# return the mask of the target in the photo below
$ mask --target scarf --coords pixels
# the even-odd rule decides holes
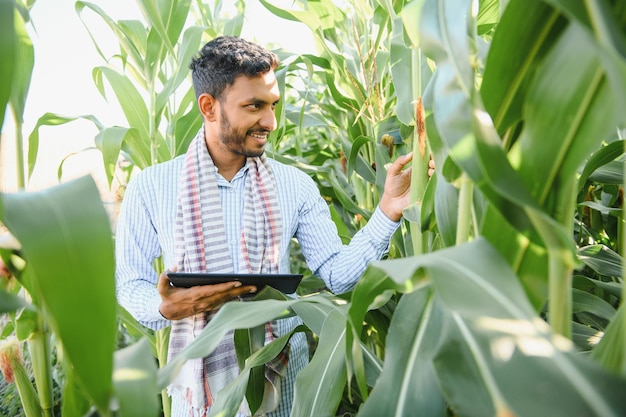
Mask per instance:
[[[187,152],[179,184],[176,219],[174,232],[175,254],[178,270],[182,272],[233,273],[234,269],[227,243],[220,197],[216,178],[217,172],[206,146],[203,127],[191,143]],[[240,244],[239,271],[251,273],[279,273],[280,245],[282,233],[282,221],[277,198],[274,175],[264,154],[257,158],[248,157],[246,163],[248,171],[245,184],[243,217]],[[233,339],[233,331],[230,331],[208,357],[186,361],[178,375],[168,389],[170,395],[177,391],[186,398],[192,408],[194,417],[206,415],[218,392],[236,378],[239,372]],[[172,322],[169,345],[168,359],[172,358],[190,344],[217,312],[213,310]],[[261,407],[265,411],[270,411],[276,407],[280,398],[280,379],[285,375],[288,356],[287,347],[284,352],[266,365],[266,387],[272,388],[267,400]],[[276,323],[267,323],[266,328],[266,343],[274,338],[272,327]],[[239,413],[246,415],[251,414],[247,402],[243,401]]]

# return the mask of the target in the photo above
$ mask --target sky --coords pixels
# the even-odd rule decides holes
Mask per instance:
[[[30,34],[35,52],[35,66],[27,100],[23,133],[26,138],[31,132],[40,116],[47,112],[73,117],[81,115],[93,114],[106,125],[125,123],[114,97],[109,105],[100,95],[91,78],[91,68],[104,64],[74,8],[75,0],[37,0],[31,11],[32,23]],[[40,145],[37,163],[26,190],[37,191],[58,184],[57,169],[64,159],[62,182],[87,174],[92,175],[101,189],[109,188],[105,181],[100,152],[94,149],[94,136],[98,133],[92,122],[77,120],[64,125],[40,128]],[[299,23],[282,20],[271,14],[256,0],[247,0],[246,5],[246,16],[242,36],[263,44],[275,44],[292,51],[303,52],[314,52],[313,42],[308,28]],[[15,177],[15,134],[12,116],[8,113],[2,128],[3,138],[0,151],[0,183],[3,192],[14,192],[17,188]],[[135,0],[91,0],[114,19],[143,19]],[[114,36],[105,31],[103,36],[97,35],[100,43],[111,38],[111,52],[117,51]],[[290,0],[269,0],[272,4],[284,8],[292,8]],[[97,32],[99,18],[91,19]],[[90,11],[85,16],[96,16]]]

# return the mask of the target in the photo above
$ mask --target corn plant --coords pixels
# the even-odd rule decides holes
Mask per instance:
[[[600,0],[575,3],[558,0],[432,0],[405,2],[347,2],[358,17],[350,24],[344,9],[325,2],[301,3],[307,12],[285,11],[263,3],[281,17],[304,21],[316,32],[321,56],[286,56],[279,77],[283,88],[295,82],[299,70],[309,76],[298,102],[289,100],[279,113],[282,128],[272,136],[276,157],[305,169],[317,179],[345,240],[366,220],[389,154],[382,144],[383,133],[402,137],[396,152],[415,148],[421,134],[437,163],[437,174],[425,188],[422,201],[407,211],[408,233],[432,231],[426,254],[398,249],[391,258],[370,265],[352,293],[337,296],[321,292],[291,300],[266,288],[252,302],[226,304],[191,346],[158,371],[152,362],[149,344],[144,340],[114,354],[111,337],[117,307],[111,290],[110,240],[91,184],[83,180],[41,193],[2,196],[2,218],[22,246],[2,256],[33,296],[32,308],[44,310],[75,371],[63,396],[66,415],[84,415],[91,405],[102,415],[109,415],[112,398],[120,415],[157,415],[156,394],[170,382],[184,360],[209,354],[222,336],[231,329],[250,329],[276,318],[297,314],[306,324],[293,332],[312,332],[319,338],[310,364],[297,376],[293,415],[414,415],[416,410],[426,415],[586,415],[619,416],[626,406],[622,393],[626,387],[623,264],[624,98],[614,91],[625,91],[626,9],[622,0]],[[250,384],[250,371],[281,351],[290,334],[249,355],[238,378],[219,395],[210,415],[234,415]],[[93,335],[105,347],[97,352],[100,366],[86,363],[68,329],[95,330],[85,323],[82,303],[66,303],[69,288],[95,304],[108,334]],[[25,301],[14,294],[0,291],[12,311],[23,311]],[[412,61],[390,59],[389,34]],[[312,133],[313,138],[294,149],[291,134]],[[133,153],[124,133],[111,146]],[[154,162],[150,147],[132,161]],[[397,248],[422,245],[410,235]],[[413,76],[409,95],[401,76],[391,72]],[[375,98],[377,92],[388,99],[381,108]],[[9,78],[0,83],[0,100],[5,90]],[[101,256],[97,261],[91,261],[93,246]],[[134,371],[143,376],[138,381],[127,378]],[[340,191],[347,184],[362,191]],[[82,227],[94,244],[86,245]],[[376,69],[379,79],[361,68]],[[96,70],[108,80],[108,70]],[[122,53],[121,63],[133,61]],[[343,150],[347,170],[340,164]],[[103,278],[84,281],[84,275]],[[102,292],[103,300],[89,298]],[[414,190],[418,201],[423,190]],[[56,215],[47,221],[44,212]]]
[[[540,415],[548,411],[557,415],[620,415],[626,404],[621,394],[626,386],[623,362],[624,342],[622,253],[597,247],[596,241],[611,241],[618,251],[623,205],[619,190],[605,180],[599,183],[611,193],[599,194],[597,182],[590,191],[587,181],[615,163],[614,183],[623,186],[623,141],[613,133],[623,125],[624,101],[609,92],[624,90],[624,35],[623,2],[587,2],[587,8],[557,1],[472,2],[463,0],[427,1],[419,9],[419,45],[435,69],[424,95],[425,128],[439,167],[434,202],[438,229],[445,248],[429,254],[374,262],[349,297],[316,296],[282,302],[266,300],[243,307],[228,305],[187,353],[160,371],[163,385],[185,358],[206,355],[205,346],[231,326],[251,326],[249,308],[257,308],[259,322],[285,313],[281,306],[294,310],[320,338],[312,362],[297,378],[293,415],[335,415],[346,391],[353,404],[352,412],[360,416],[413,415],[417,409],[427,415]],[[378,357],[361,338],[367,313],[384,310],[397,293],[401,294],[386,332],[385,357]],[[228,388],[230,394],[242,400],[246,375]],[[226,415],[234,413],[234,402],[222,405]],[[607,226],[614,220],[616,231],[598,223],[598,214]],[[576,212],[587,210],[587,217],[576,222]],[[580,340],[591,333],[597,338],[581,345]],[[570,283],[574,273],[580,274],[574,291]],[[583,295],[592,285],[596,290],[592,298]],[[593,245],[574,246],[576,242],[593,241]],[[357,385],[359,396],[345,386]],[[573,322],[578,340],[571,339]],[[595,217],[593,230],[585,222]],[[590,197],[577,202],[578,193]],[[586,57],[584,65],[579,62],[580,53]]]
[[[332,203],[338,226],[348,240],[369,218],[379,199],[386,172],[385,166],[394,156],[415,149],[414,175],[415,189],[414,200],[421,203],[427,178],[425,169],[430,153],[425,142],[417,139],[416,102],[421,93],[422,72],[428,78],[427,66],[421,65],[419,49],[413,47],[410,38],[413,31],[405,30],[401,2],[349,1],[339,4],[329,1],[312,2],[302,1],[295,2],[301,9],[282,9],[272,5],[270,1],[260,0],[269,11],[282,18],[301,22],[311,29],[318,51],[317,55],[300,55],[287,66],[288,73],[300,73],[304,89],[300,88],[300,100],[290,108],[278,133],[282,139],[278,158],[286,157],[295,163],[304,163],[302,167],[317,179],[324,193]],[[400,256],[406,253],[405,244],[401,235],[394,240],[391,250],[392,256]],[[421,240],[418,244],[412,244],[421,252]],[[320,161],[320,155],[324,156],[325,161]]]

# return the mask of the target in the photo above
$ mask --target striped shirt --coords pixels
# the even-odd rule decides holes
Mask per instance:
[[[156,330],[170,325],[158,312],[161,299],[156,287],[158,276],[153,267],[153,260],[161,255],[166,268],[174,267],[174,228],[179,178],[184,161],[184,155],[172,160],[146,168],[129,182],[119,213],[116,234],[116,284],[118,301],[143,325]],[[279,273],[290,273],[290,242],[294,238],[298,241],[308,266],[315,275],[323,279],[327,287],[334,293],[343,293],[353,288],[369,262],[380,259],[388,249],[391,236],[400,224],[390,219],[377,207],[366,226],[353,236],[349,245],[343,245],[329,211],[328,204],[321,196],[316,184],[308,175],[294,167],[268,159],[276,180],[278,199],[283,222]],[[247,170],[244,166],[229,183],[218,173],[217,180],[221,201],[227,240],[232,259],[239,259],[239,240],[242,224],[244,185]],[[283,383],[281,407],[272,416],[289,416],[295,376],[307,363],[308,355],[305,337],[300,332],[292,338],[288,374]],[[283,334],[294,328],[300,321],[296,318],[285,320],[278,333]],[[176,410],[178,401],[173,401],[173,416],[178,416]],[[238,263],[234,262],[235,273],[239,272]]]

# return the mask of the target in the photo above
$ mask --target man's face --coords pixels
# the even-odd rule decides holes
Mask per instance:
[[[275,107],[280,97],[276,78],[272,70],[267,73],[256,77],[239,76],[235,81],[224,93],[224,97],[220,103],[220,125],[219,138],[223,146],[231,152],[246,157],[255,157],[263,154],[269,133],[276,128]]]

